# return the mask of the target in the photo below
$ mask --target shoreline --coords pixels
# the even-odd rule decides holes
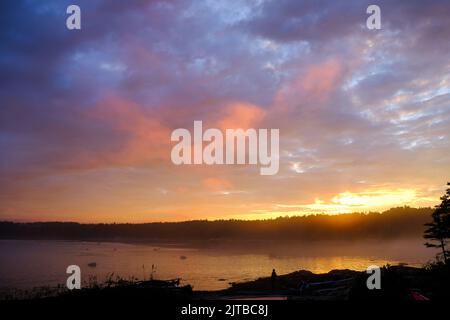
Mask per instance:
[[[306,270],[299,270],[294,272],[273,277],[261,277],[255,280],[233,283],[229,288],[221,290],[195,290],[189,285],[180,285],[179,280],[163,280],[129,281],[121,279],[82,289],[70,291],[60,286],[53,291],[49,288],[42,288],[27,296],[3,296],[1,300],[61,300],[66,301],[92,299],[129,299],[133,298],[144,299],[204,300],[292,300],[315,301],[363,300],[369,297],[382,293],[382,290],[368,291],[365,285],[367,275],[365,271],[361,271],[345,269],[335,270],[324,273],[316,273]],[[436,273],[433,268],[419,268],[402,265],[390,266],[382,266],[382,283],[388,292],[387,296],[391,298],[394,296],[400,299],[412,299],[414,295],[437,297],[441,297],[432,290],[439,282]],[[448,278],[448,265],[444,275]]]

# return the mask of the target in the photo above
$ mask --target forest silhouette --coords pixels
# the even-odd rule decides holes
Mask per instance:
[[[201,220],[178,222],[159,222],[136,224],[85,224],[70,222],[45,222],[21,223],[4,221],[0,223],[0,239],[32,239],[65,240],[120,241],[165,241],[172,242],[215,240],[256,240],[287,241],[352,240],[379,239],[418,238],[422,236],[425,223],[429,221],[433,208],[396,207],[383,212],[357,213],[334,215],[326,215],[322,214],[305,216],[283,217],[266,220],[217,220],[213,221]]]

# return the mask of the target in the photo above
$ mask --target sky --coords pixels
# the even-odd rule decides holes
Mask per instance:
[[[438,203],[450,174],[450,3],[446,1],[366,1],[362,0],[330,1],[265,0],[95,1],[22,1],[0,1],[0,220],[32,221],[128,222],[173,221],[200,219],[259,219],[316,213],[332,214],[377,211],[397,206],[432,206]],[[178,127],[192,130],[194,120],[201,120],[206,128],[280,128],[280,169],[277,175],[261,176],[258,167],[247,165],[175,165],[170,161],[172,131]],[[371,3],[381,7],[381,30],[368,30],[366,9]],[[72,3],[81,7],[81,30],[68,30],[66,9]]]

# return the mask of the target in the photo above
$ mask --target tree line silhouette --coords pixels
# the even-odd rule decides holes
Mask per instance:
[[[48,222],[20,223],[4,221],[0,223],[0,239],[33,239],[66,240],[119,241],[173,241],[180,242],[184,241],[209,240],[294,240],[305,241],[328,240],[383,239],[393,239],[401,237],[420,237],[423,233],[425,223],[429,222],[433,209],[424,208],[396,207],[383,212],[357,213],[338,215],[316,215],[287,217],[265,220],[217,220],[213,221],[201,220],[178,222],[160,222],[136,224],[83,224],[71,222]]]

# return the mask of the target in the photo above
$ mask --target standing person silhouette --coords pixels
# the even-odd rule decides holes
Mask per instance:
[[[277,276],[275,269],[272,270],[271,279],[271,285],[273,291],[275,288],[275,283]]]

